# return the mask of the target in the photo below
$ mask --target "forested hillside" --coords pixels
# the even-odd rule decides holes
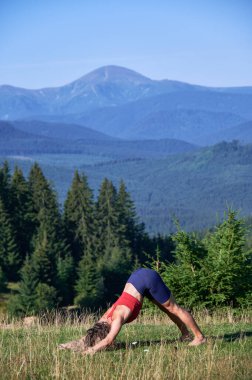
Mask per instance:
[[[177,225],[177,232],[173,235],[150,237],[136,215],[135,208],[123,181],[117,189],[109,179],[103,179],[95,200],[86,176],[76,170],[62,210],[59,209],[57,195],[37,164],[32,165],[27,180],[19,168],[11,175],[6,161],[0,170],[0,300],[8,298],[7,309],[13,315],[26,315],[43,312],[64,306],[73,305],[80,308],[93,308],[104,307],[115,300],[132,270],[145,265],[160,271],[180,302],[188,306],[203,306],[212,307],[218,305],[252,305],[251,243],[246,238],[246,227],[235,211],[230,210],[224,220],[213,230],[200,235],[186,233]]]
[[[12,169],[17,163],[22,168],[27,176],[31,166],[36,159],[41,165],[46,175],[53,183],[59,195],[60,204],[63,204],[73,176],[74,168],[78,168],[88,175],[90,185],[97,196],[100,184],[105,176],[111,179],[115,185],[119,186],[120,180],[123,179],[136,206],[137,213],[146,226],[147,232],[158,233],[168,233],[174,230],[173,218],[178,218],[186,230],[200,230],[215,224],[222,215],[227,206],[232,206],[239,210],[241,214],[247,216],[251,215],[252,196],[250,191],[252,183],[252,145],[242,145],[237,142],[229,143],[224,142],[215,146],[183,154],[165,156],[165,142],[161,140],[157,145],[147,142],[143,143],[131,142],[131,149],[123,150],[123,144],[114,149],[114,158],[109,157],[112,149],[106,151],[104,145],[101,155],[70,154],[30,155],[19,157],[8,158]],[[166,158],[161,159],[154,155],[164,156]],[[132,158],[127,155],[130,150]],[[138,158],[142,153],[144,158]]]

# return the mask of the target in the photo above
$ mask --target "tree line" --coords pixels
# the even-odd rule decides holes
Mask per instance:
[[[149,266],[158,270],[172,290],[179,302],[189,307],[202,305],[208,307],[231,304],[238,306],[252,303],[251,248],[246,243],[246,230],[244,224],[235,211],[230,210],[225,220],[213,230],[209,231],[201,237],[197,234],[187,233],[178,228],[177,233],[167,236],[149,236],[145,231],[144,225],[138,221],[134,204],[122,180],[118,189],[106,177],[101,184],[96,200],[85,175],[76,170],[62,209],[58,203],[57,194],[37,163],[32,166],[27,179],[17,166],[11,175],[7,161],[0,167],[0,292],[6,292],[9,283],[17,283],[17,290],[11,294],[8,304],[9,312],[16,315],[26,315],[73,304],[81,308],[90,308],[105,307],[107,303],[113,302],[120,293],[131,271],[140,266]]]
[[[151,254],[158,243],[164,252],[170,252],[171,238],[151,237],[145,233],[143,224],[138,221],[133,203],[122,181],[118,191],[110,180],[105,178],[102,183],[96,200],[92,191],[89,187],[86,176],[75,171],[62,211],[57,200],[57,194],[37,163],[32,166],[27,179],[17,166],[11,175],[7,161],[0,169],[0,291],[5,291],[8,283],[18,282],[17,294],[12,295],[8,307],[13,314],[26,314],[52,308],[74,304],[83,307],[103,306],[115,300],[132,269],[144,263],[146,253]]]

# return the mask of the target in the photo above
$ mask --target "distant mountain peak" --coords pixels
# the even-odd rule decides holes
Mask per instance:
[[[127,82],[131,82],[135,84],[139,84],[143,83],[144,84],[150,83],[153,81],[151,79],[133,70],[119,66],[113,65],[107,65],[109,66],[104,66],[97,69],[81,77],[76,81],[83,81],[88,83],[91,82],[95,84],[99,82],[121,82],[119,83]]]

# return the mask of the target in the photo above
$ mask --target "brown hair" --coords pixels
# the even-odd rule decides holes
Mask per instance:
[[[97,322],[93,327],[87,330],[87,333],[84,340],[84,345],[87,347],[91,347],[95,345],[97,343],[105,338],[108,334],[110,330],[110,325],[106,322]]]

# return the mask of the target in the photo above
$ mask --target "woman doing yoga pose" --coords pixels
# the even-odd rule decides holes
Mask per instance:
[[[122,294],[118,299],[107,311],[93,327],[87,331],[87,335],[78,341],[66,343],[60,345],[60,349],[74,349],[77,342],[78,351],[82,346],[83,354],[93,354],[111,345],[120,331],[123,324],[131,322],[136,319],[141,309],[144,297],[148,298],[170,317],[170,318],[177,326],[181,332],[181,340],[188,340],[189,336],[189,329],[193,334],[195,338],[188,344],[194,347],[205,342],[206,340],[196,322],[190,313],[177,304],[169,289],[165,284],[158,273],[152,269],[140,268],[131,274],[125,286]]]

